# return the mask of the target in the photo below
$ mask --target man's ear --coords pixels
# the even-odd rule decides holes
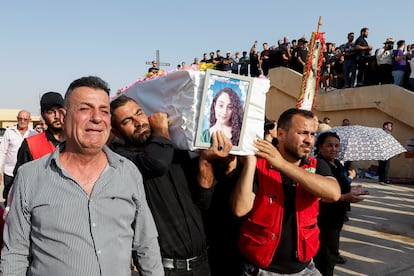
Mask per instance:
[[[286,131],[284,129],[278,128],[277,131],[277,139],[280,141],[284,140],[284,138]]]
[[[59,115],[59,120],[62,125],[64,125],[64,123],[66,116],[66,109],[62,107],[58,109],[59,114],[60,116]]]

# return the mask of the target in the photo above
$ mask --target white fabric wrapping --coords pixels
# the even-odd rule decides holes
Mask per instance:
[[[189,70],[182,70],[174,72],[152,79],[136,83],[125,90],[124,94],[136,100],[144,110],[148,116],[156,112],[164,112],[168,114],[169,122],[169,130],[174,146],[179,149],[198,150],[194,145],[197,129],[205,77],[205,72]],[[253,142],[256,137],[263,137],[263,130],[265,111],[266,94],[270,85],[268,79],[252,78],[252,94],[250,98],[250,102],[247,106],[247,120],[244,135],[242,138],[241,150],[232,152],[232,154],[242,155],[253,154],[254,149]]]

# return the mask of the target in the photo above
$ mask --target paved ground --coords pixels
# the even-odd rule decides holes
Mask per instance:
[[[363,202],[353,204],[349,213],[350,221],[345,224],[341,237],[340,253],[348,259],[347,263],[343,265],[337,265],[335,269],[335,275],[407,275],[414,276],[414,185],[393,184],[387,185],[381,185],[370,180],[364,179],[361,183],[370,193]]]

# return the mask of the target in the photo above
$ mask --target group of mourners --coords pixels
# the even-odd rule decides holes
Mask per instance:
[[[211,133],[211,145],[208,149],[193,151],[176,149],[170,136],[168,114],[158,112],[148,116],[137,101],[123,94],[110,101],[108,84],[98,77],[90,76],[74,80],[69,86],[64,97],[54,92],[45,93],[41,100],[41,114],[48,127],[45,132],[25,138],[19,151],[11,187],[7,195],[7,210],[0,270],[2,275],[131,275],[131,265],[144,275],[333,275],[334,266],[338,261],[339,236],[349,203],[361,201],[360,194],[367,194],[358,186],[351,188],[350,182],[356,173],[346,171],[337,159],[339,151],[339,137],[333,133],[320,134],[316,142],[317,156],[312,156],[318,120],[311,111],[292,108],[283,112],[277,121],[265,121],[265,138],[254,140],[255,155],[239,156],[230,154],[234,143],[221,129]]]

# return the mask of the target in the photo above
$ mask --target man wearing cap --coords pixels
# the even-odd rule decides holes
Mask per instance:
[[[377,49],[375,55],[378,66],[379,78],[379,82],[382,84],[389,84],[393,83],[392,68],[393,61],[392,56],[393,51],[394,39],[392,38],[387,38],[385,42],[383,44],[385,45],[381,48]]]
[[[58,110],[63,107],[64,103],[63,98],[58,92],[47,92],[42,97],[40,102],[41,110],[41,115],[47,126],[47,130],[44,132],[34,136],[26,138],[22,143],[18,153],[18,158],[15,169],[16,173],[19,166],[25,163],[39,158],[55,150],[56,145],[60,143],[62,139],[62,126],[59,119],[60,117]]]
[[[41,116],[44,120],[47,126],[47,130],[36,135],[25,138],[20,147],[17,154],[17,161],[14,170],[13,175],[16,175],[19,167],[25,163],[39,158],[54,151],[55,147],[62,141],[62,126],[59,119],[60,117],[58,110],[64,106],[63,98],[60,93],[52,92],[46,92],[41,98],[40,104],[41,108]],[[7,205],[10,205],[10,191]]]

